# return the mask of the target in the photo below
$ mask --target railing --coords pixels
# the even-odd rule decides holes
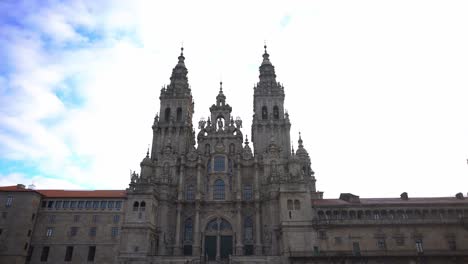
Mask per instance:
[[[417,225],[426,224],[468,224],[468,218],[461,218],[455,217],[453,218],[392,218],[394,219],[389,218],[369,219],[370,218],[356,219],[316,219],[318,218],[312,220],[313,225],[374,225],[397,224],[419,224]]]

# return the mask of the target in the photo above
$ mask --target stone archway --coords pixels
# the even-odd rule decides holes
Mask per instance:
[[[213,260],[226,259],[233,254],[233,231],[232,226],[226,219],[222,218],[215,218],[208,222],[205,228],[204,247],[204,255],[207,260]]]

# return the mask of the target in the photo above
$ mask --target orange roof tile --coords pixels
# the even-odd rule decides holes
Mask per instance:
[[[126,198],[126,190],[56,190],[50,189],[52,190],[36,190],[47,198]]]
[[[28,192],[32,192],[35,190],[25,188],[21,188],[16,185],[12,185],[14,186],[0,186],[0,191],[15,191]]]
[[[56,189],[42,190],[28,189],[19,187],[16,185],[12,186],[0,186],[0,191],[28,192],[36,192],[48,198],[126,198],[126,190],[60,190]]]

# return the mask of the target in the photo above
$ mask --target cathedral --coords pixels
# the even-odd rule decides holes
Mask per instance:
[[[0,187],[0,263],[108,263],[131,264],[168,263],[455,263],[468,263],[468,199],[461,193],[448,197],[410,197],[406,192],[395,198],[362,198],[350,193],[342,193],[338,199],[323,199],[323,193],[316,190],[316,180],[309,155],[299,134],[297,151],[291,145],[290,120],[284,106],[285,88],[277,81],[274,67],[265,48],[259,70],[259,79],[254,88],[251,139],[244,135],[241,118],[233,118],[233,110],[223,92],[222,84],[206,119],[199,120],[197,129],[193,124],[194,101],[187,76],[188,72],[182,50],[168,84],[160,90],[160,115],[156,114],[152,125],[153,135],[151,148],[141,162],[141,172],[133,172],[128,188],[124,190],[38,190],[26,188],[22,184]]]

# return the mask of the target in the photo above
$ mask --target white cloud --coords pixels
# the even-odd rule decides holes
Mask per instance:
[[[297,141],[297,132],[301,130],[306,147],[311,155],[319,189],[328,197],[336,197],[341,192],[351,192],[364,196],[395,196],[404,191],[417,195],[452,195],[468,184],[466,176],[467,139],[468,125],[464,122],[468,107],[464,101],[467,84],[468,38],[466,34],[468,4],[461,1],[399,1],[388,4],[371,1],[305,3],[301,2],[266,2],[242,3],[199,2],[173,3],[111,1],[98,3],[71,1],[41,6],[27,5],[14,9],[24,17],[23,27],[1,26],[0,43],[12,71],[7,78],[0,76],[0,158],[6,160],[18,160],[35,164],[42,173],[41,183],[51,176],[78,186],[102,188],[126,188],[129,169],[137,169],[151,139],[151,122],[159,107],[158,99],[160,87],[168,83],[170,73],[176,62],[180,43],[184,41],[186,61],[195,102],[195,124],[200,117],[209,115],[208,108],[215,100],[221,77],[228,103],[233,107],[233,114],[241,116],[244,122],[244,133],[250,135],[253,84],[258,81],[258,69],[265,39],[280,82],[285,83],[286,105],[292,121],[292,138]],[[58,92],[69,92],[81,99],[78,105],[68,104],[58,96]],[[15,184],[29,176],[0,176],[1,184]],[[58,183],[51,179],[46,185]]]

